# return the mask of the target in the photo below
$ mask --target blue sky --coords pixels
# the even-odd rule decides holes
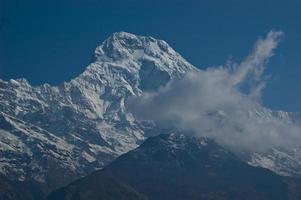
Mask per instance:
[[[44,83],[57,84],[71,79],[84,70],[90,60],[95,47],[111,34],[117,31],[125,31],[143,35],[148,35],[165,40],[186,59],[197,67],[202,68],[223,64],[230,59],[238,61],[244,58],[251,50],[252,46],[259,36],[265,36],[269,30],[282,30],[285,35],[269,64],[267,74],[272,76],[264,92],[263,101],[264,105],[271,108],[292,111],[301,111],[301,69],[299,65],[301,61],[301,22],[301,1],[272,1],[256,0],[252,1],[234,0],[223,1],[179,0],[154,0],[150,1],[138,0],[112,0],[108,1],[98,0],[26,0],[0,0],[0,78],[5,79],[25,77],[34,85]]]

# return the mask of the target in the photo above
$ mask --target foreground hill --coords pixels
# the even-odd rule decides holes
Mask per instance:
[[[109,193],[113,192],[115,196],[111,195],[109,199],[118,199],[125,191],[116,189],[120,182],[128,188],[133,188],[136,192],[144,195],[151,200],[161,200],[172,199],[177,200],[189,199],[238,200],[268,199],[272,200],[301,199],[301,188],[300,181],[282,177],[266,169],[251,166],[243,162],[233,154],[217,144],[214,141],[202,138],[199,139],[182,135],[170,134],[172,135],[161,135],[150,138],[143,143],[140,147],[122,156],[105,168],[90,175],[52,193],[48,199],[87,199],[91,200],[96,199],[108,199],[103,197]]]
[[[0,176],[0,200],[36,200],[43,199],[45,198],[44,193],[45,192],[41,191],[39,186],[34,182],[14,181],[12,181],[1,175]]]

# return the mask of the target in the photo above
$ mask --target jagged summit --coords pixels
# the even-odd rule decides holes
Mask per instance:
[[[96,58],[100,57],[104,54],[109,57],[112,58],[121,57],[123,58],[128,56],[135,51],[140,50],[142,54],[142,50],[143,52],[148,53],[152,51],[153,53],[158,52],[163,52],[177,54],[166,42],[162,40],[158,40],[152,37],[140,36],[129,33],[123,32],[118,32],[114,33],[108,38],[98,47],[96,48],[95,52],[95,56]]]
[[[86,80],[94,76],[92,79],[97,79],[96,75],[100,76],[104,74],[111,78],[122,76],[126,82],[137,82],[138,79],[146,79],[139,76],[147,76],[147,78],[153,78],[152,76],[158,75],[160,80],[160,72],[164,73],[163,78],[176,76],[177,77],[181,74],[193,69],[195,68],[170,47],[165,41],[152,38],[153,37],[139,36],[124,32],[114,33],[99,46],[96,48],[94,56],[94,62],[89,65],[84,73],[79,77],[84,77]]]
[[[126,73],[139,73],[139,69],[145,70],[148,68],[152,69],[156,68],[162,71],[166,71],[171,75],[178,75],[187,71],[195,68],[163,40],[156,39],[149,36],[141,36],[121,31],[122,32],[116,32],[107,38],[103,43],[96,47],[94,54],[94,59],[86,68],[84,72],[70,81],[71,82],[79,78],[89,79],[87,75],[92,77],[103,74],[105,69],[106,72],[113,73],[115,77],[121,73],[115,71],[122,68],[125,69]],[[21,84],[30,85],[30,83],[24,78],[14,80],[10,80],[10,83],[17,85]],[[68,84],[68,81],[64,84]],[[1,80],[3,82],[7,82],[2,80]]]
[[[139,36],[123,32],[113,34],[99,46],[95,49],[95,60],[89,64],[84,72],[69,82],[56,86],[50,86],[49,84],[33,87],[24,79],[5,81],[0,81],[0,116],[5,114],[5,119],[15,119],[0,123],[0,153],[4,159],[0,160],[0,172],[11,179],[32,180],[49,184],[48,188],[54,188],[102,167],[119,155],[135,148],[148,136],[158,134],[158,130],[154,128],[154,124],[139,123],[126,109],[124,100],[133,95],[140,95],[146,91],[153,91],[164,85],[170,80],[181,76],[189,70],[197,70],[169,46],[166,42],[149,37]],[[61,155],[58,150],[61,144],[54,145],[53,141],[64,142],[64,146],[69,147],[67,152]],[[59,182],[54,178],[58,174],[66,174],[65,178]],[[27,166],[25,170],[19,168],[18,166]],[[21,152],[19,146],[27,150]],[[68,163],[59,161],[68,159]],[[48,147],[47,151],[42,147]],[[55,171],[51,169],[55,166]]]

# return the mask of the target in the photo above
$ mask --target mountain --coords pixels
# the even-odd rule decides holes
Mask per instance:
[[[0,79],[0,173],[11,181],[36,182],[42,189],[46,193],[102,168],[119,156],[137,147],[148,137],[159,134],[164,131],[152,121],[139,121],[127,110],[125,103],[129,97],[141,95],[145,92],[155,91],[172,79],[181,78],[186,72],[199,70],[190,64],[169,46],[166,42],[149,37],[139,36],[123,32],[113,34],[95,49],[93,60],[87,67],[85,71],[75,78],[58,86],[52,86],[48,84],[33,86],[25,79],[21,79],[5,81]],[[301,176],[301,151],[297,149],[286,151],[278,149],[274,149],[264,154],[253,152],[244,158],[246,163],[270,169],[282,175]],[[275,116],[285,120],[295,120],[299,118],[294,113],[276,112],[269,110],[260,110],[253,113],[263,119]]]
[[[295,180],[279,176],[269,170],[251,166],[242,161],[232,153],[223,148],[212,140],[204,138],[196,138],[178,134],[163,134],[148,139],[138,148],[123,155],[103,169],[72,183],[68,186],[55,191],[50,195],[48,199],[66,200],[77,199],[102,199],[98,191],[106,185],[108,177],[113,180],[121,182],[133,188],[137,191],[145,195],[149,200],[184,199],[215,199],[231,200],[240,199],[249,200],[260,199],[274,199],[272,200],[301,199],[300,192],[301,187],[300,180]],[[109,191],[116,188],[111,187]]]
[[[24,79],[11,80],[7,81],[0,80],[0,173],[13,180],[34,180],[44,184],[51,189],[64,185],[75,179],[101,168],[118,156],[138,146],[144,139],[158,131],[152,122],[137,122],[130,113],[126,111],[125,102],[128,97],[140,95],[146,91],[154,91],[165,84],[170,80],[182,76],[186,71],[197,70],[171,48],[166,42],[149,37],[138,36],[123,32],[118,32],[111,36],[96,48],[93,61],[82,74],[70,81],[57,86],[44,85],[33,87]]]

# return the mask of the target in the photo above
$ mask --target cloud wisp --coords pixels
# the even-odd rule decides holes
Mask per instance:
[[[279,43],[283,33],[278,31],[270,31],[265,38],[260,38],[255,44],[253,49],[250,54],[245,60],[238,64],[232,63],[225,66],[213,67],[203,71],[188,73],[181,79],[170,81],[167,85],[152,93],[146,93],[142,96],[133,98],[129,100],[128,107],[137,118],[143,120],[153,120],[159,124],[168,124],[177,128],[177,129],[192,132],[197,135],[212,138],[221,144],[236,150],[251,150],[264,151],[273,147],[280,147],[282,148],[296,146],[300,145],[301,137],[301,128],[288,119],[280,117],[273,112],[261,105],[260,100],[261,94],[265,84],[264,70],[269,59],[273,54],[275,49]]]

